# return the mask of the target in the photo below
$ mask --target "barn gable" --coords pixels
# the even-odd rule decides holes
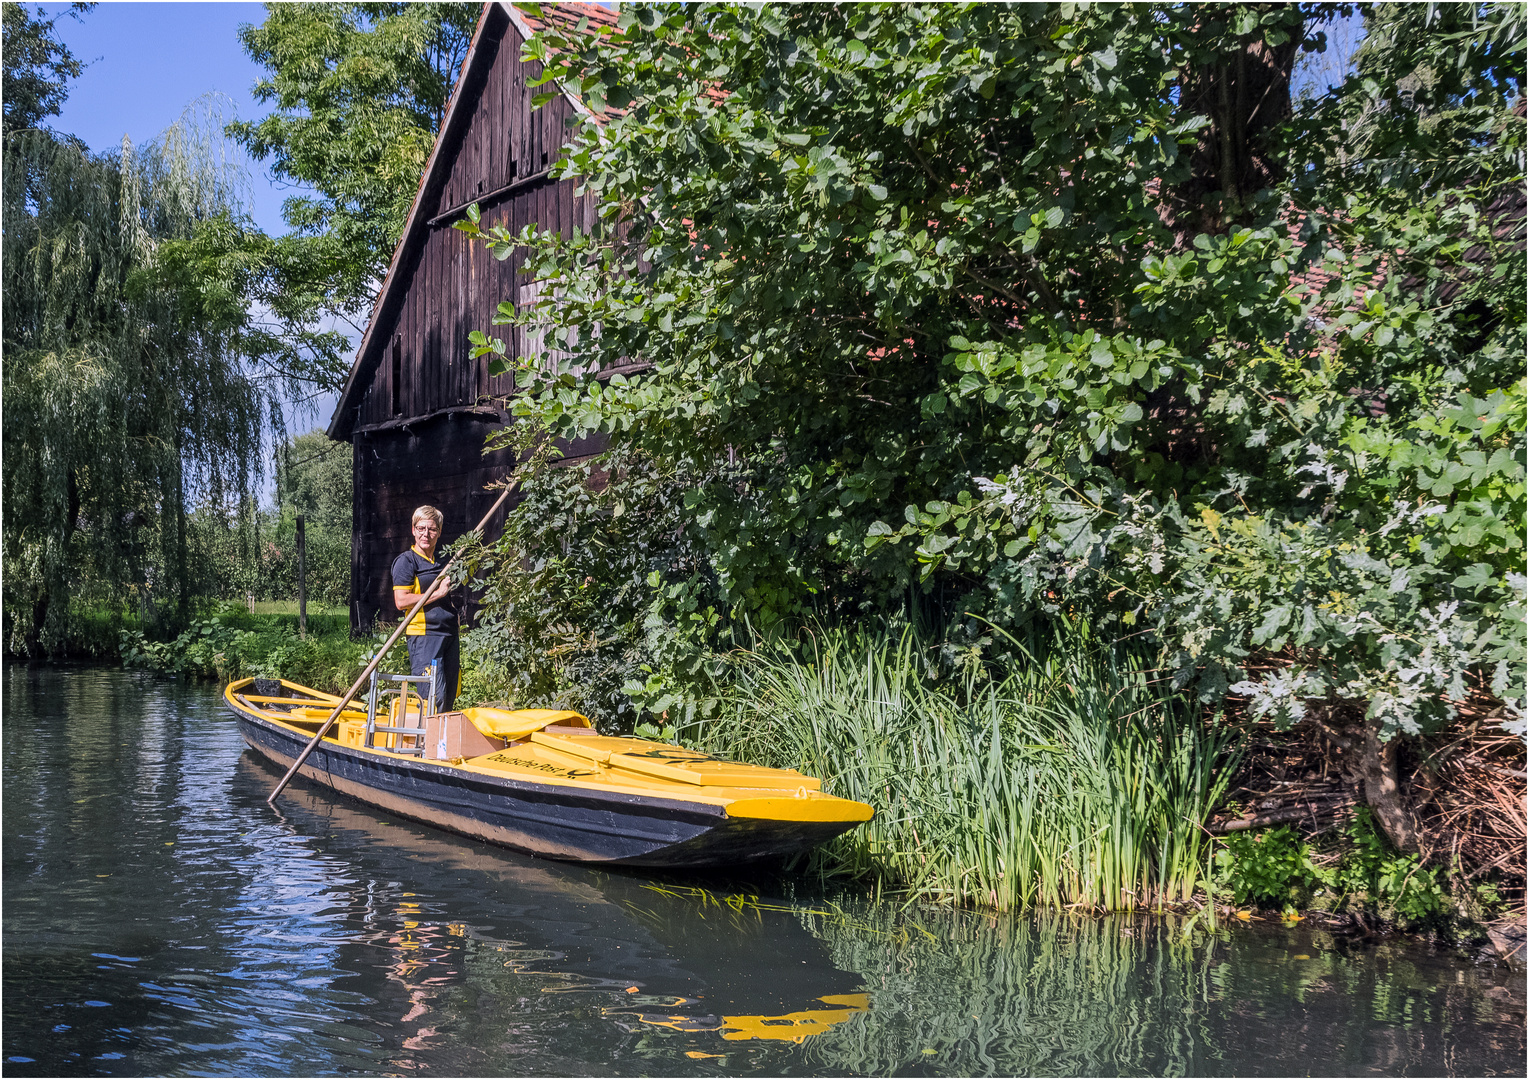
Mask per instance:
[[[484,437],[508,421],[501,404],[514,390],[513,374],[489,376],[487,358],[469,359],[469,332],[486,329],[501,300],[533,296],[536,285],[517,280],[518,256],[500,262],[451,226],[476,201],[485,227],[499,223],[516,233],[529,223],[569,233],[592,225],[593,202],[576,194],[576,181],[551,179],[549,172],[583,106],[567,93],[533,111],[532,98],[547,88],[527,86],[541,76],[541,64],[520,61],[521,46],[539,23],[507,4],[487,3],[484,8],[407,221],[328,430],[330,438],[352,442],[354,469],[351,612],[354,628],[394,615],[387,572],[393,556],[410,546],[409,515],[421,503],[437,505],[446,516],[444,540],[452,540],[475,525],[495,497],[483,485],[504,477],[512,463],[506,454],[482,456]],[[588,4],[546,6],[542,18],[587,19],[592,27],[615,24],[614,12]],[[500,328],[511,356],[525,351],[518,328]],[[599,451],[598,445],[570,446],[573,458]]]

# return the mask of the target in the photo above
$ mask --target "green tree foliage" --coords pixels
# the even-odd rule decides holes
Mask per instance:
[[[59,15],[50,18],[41,6],[30,12],[24,4],[0,3],[0,18],[3,22],[3,45],[3,72],[0,76],[0,96],[3,100],[3,120],[0,125],[3,134],[39,126],[47,117],[57,116],[67,95],[68,80],[79,76],[84,66],[57,37],[54,29]],[[73,3],[68,12],[76,18],[96,5],[87,3]]]
[[[352,525],[352,450],[349,444],[332,441],[321,430],[294,437],[284,444],[277,457],[277,502],[281,509],[304,515],[310,527],[316,526],[348,539]]]
[[[14,130],[5,136],[3,192],[5,638],[7,649],[32,655],[55,651],[66,642],[83,601],[117,607],[135,593],[146,615],[166,608],[184,620],[192,593],[186,513],[199,496],[248,491],[257,471],[267,394],[242,343],[248,314],[240,279],[209,268],[202,257],[210,232],[237,230],[238,175],[227,166],[215,117],[192,109],[157,142],[137,150],[125,141],[119,154],[91,155],[79,142],[41,130]]]
[[[1509,6],[1460,3],[1430,3],[1421,5],[1383,4],[1366,9],[1368,35],[1357,51],[1358,76],[1341,97],[1343,144],[1336,149],[1346,158],[1368,158],[1365,169],[1393,183],[1402,174],[1420,173],[1432,187],[1477,181],[1497,166],[1492,159],[1522,142],[1522,137],[1503,130],[1513,124],[1503,107],[1505,97],[1522,93],[1526,24],[1522,14]],[[1418,186],[1416,179],[1402,189]]]
[[[349,445],[330,441],[321,431],[314,431],[282,441],[276,449],[275,504],[261,508],[252,496],[230,494],[221,501],[206,498],[189,517],[192,575],[196,595],[205,599],[243,602],[247,599],[295,601],[300,587],[295,524],[298,515],[304,516],[306,596],[311,604],[345,608],[349,600],[351,521],[351,458]]]
[[[264,23],[240,29],[247,54],[272,74],[256,84],[254,97],[275,107],[264,119],[230,124],[229,133],[259,161],[268,162],[273,177],[299,187],[282,211],[293,231],[260,251],[270,270],[262,298],[293,345],[292,370],[319,367],[322,381],[337,387],[346,376],[345,336],[332,328],[337,321],[361,330],[402,228],[471,36],[478,7],[463,3],[270,3]],[[331,326],[328,338],[310,331],[316,325]]]
[[[190,569],[194,595],[203,599],[232,601],[287,599],[286,594],[272,595],[269,568],[278,560],[279,551],[269,538],[275,524],[275,514],[260,507],[255,496],[248,494],[231,494],[222,500],[204,499],[190,513],[187,520]],[[150,636],[163,637],[162,628],[144,627]]]
[[[296,515],[304,516],[306,592],[309,598],[339,607],[348,604],[350,592],[353,475],[351,446],[330,440],[322,431],[315,430],[287,441],[278,457],[277,496],[279,520],[275,532],[275,549],[283,556],[279,565],[270,568],[270,586],[294,598],[297,594]]]
[[[1517,715],[1523,695],[1524,339],[1523,122],[1509,111],[1523,89],[1522,9],[1436,5],[1437,15],[1372,12],[1394,44],[1337,90],[1294,109],[1288,72],[1341,6],[859,5],[836,7],[634,6],[607,41],[549,32],[528,53],[604,114],[585,123],[563,164],[602,199],[599,227],[567,237],[460,225],[550,284],[533,310],[502,306],[501,321],[550,325],[560,355],[495,359],[520,371],[516,408],[564,435],[600,430],[679,477],[704,566],[669,568],[659,588],[697,581],[723,624],[766,627],[817,613],[895,613],[915,591],[945,619],[973,612],[1009,627],[1075,610],[1115,635],[1151,634],[1169,654],[1178,683],[1215,702],[1233,691],[1278,720],[1362,718],[1372,800],[1396,779],[1383,740],[1435,726],[1480,679]],[[1405,815],[1376,809],[1393,840],[1408,845]],[[603,371],[641,357],[649,373],[604,378]],[[1403,86],[1424,67],[1435,74],[1426,95]],[[1426,125],[1423,101],[1454,118]]]
[[[474,571],[486,582],[476,623],[465,644],[481,669],[505,673],[493,693],[518,702],[557,704],[629,729],[639,718],[634,699],[655,715],[672,713],[674,721],[717,713],[719,678],[725,665],[709,648],[696,647],[721,631],[719,614],[709,605],[715,586],[703,537],[692,525],[684,494],[709,478],[667,472],[639,454],[617,454],[600,463],[601,470],[621,474],[620,484],[600,485],[589,464],[526,473],[521,503],[492,552],[473,552]]]

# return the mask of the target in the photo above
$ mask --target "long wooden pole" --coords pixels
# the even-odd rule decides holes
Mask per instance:
[[[407,627],[412,619],[423,607],[430,590],[426,589],[414,604],[344,696],[340,700],[326,721],[321,726],[267,799],[268,804],[274,805],[276,799],[335,722],[344,708],[351,701]],[[480,534],[511,493],[519,485],[517,481],[509,484],[473,531]],[[458,557],[454,554],[435,579],[448,574]]]

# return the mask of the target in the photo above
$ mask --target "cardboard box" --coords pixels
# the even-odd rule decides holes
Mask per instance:
[[[492,752],[505,747],[505,742],[482,734],[462,712],[450,712],[427,717],[424,756],[431,759],[442,760],[464,759]]]

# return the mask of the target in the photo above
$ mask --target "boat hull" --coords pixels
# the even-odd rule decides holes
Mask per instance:
[[[304,762],[298,776],[394,815],[544,858],[602,864],[660,868],[690,868],[739,864],[774,859],[810,849],[855,826],[851,821],[792,821],[729,817],[725,807],[663,797],[557,786],[468,772],[434,761],[376,753],[323,739]],[[230,707],[246,745],[285,770],[299,757],[312,735]]]

